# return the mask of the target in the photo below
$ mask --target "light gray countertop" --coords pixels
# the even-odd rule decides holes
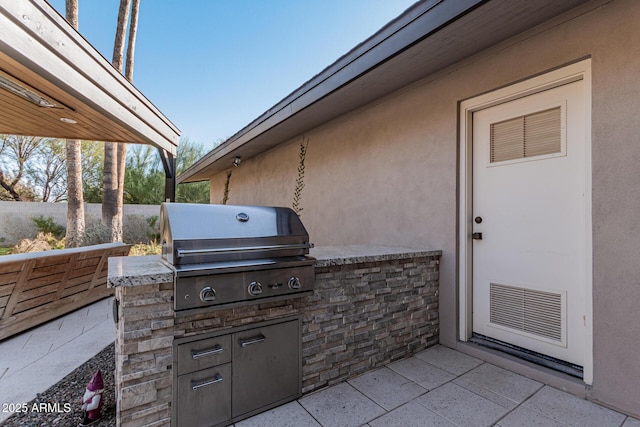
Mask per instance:
[[[310,255],[316,258],[318,267],[352,264],[426,256],[441,256],[441,250],[425,250],[413,248],[384,246],[378,245],[352,245],[350,246],[325,246],[310,249]],[[162,260],[159,255],[148,256],[111,257],[108,261],[108,275],[107,282],[109,287],[130,286],[173,282],[174,270]]]
[[[441,256],[443,251],[437,250],[430,250],[402,247],[375,245],[351,245],[347,246],[322,246],[310,249],[310,255],[318,259],[317,266],[343,265],[367,262],[375,262],[387,260],[401,259],[422,256]]]
[[[132,286],[161,283],[173,282],[174,270],[164,263],[158,255],[152,255],[150,256],[140,256],[112,257],[108,259],[108,273],[107,282],[109,287]]]

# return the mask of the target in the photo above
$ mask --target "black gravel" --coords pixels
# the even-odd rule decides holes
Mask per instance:
[[[81,408],[82,398],[87,384],[96,370],[101,369],[105,388],[103,395],[102,419],[98,422],[91,425],[97,427],[112,427],[116,425],[115,415],[116,406],[114,380],[115,360],[114,344],[110,344],[94,357],[76,369],[60,381],[44,392],[37,395],[35,399],[28,403],[25,412],[15,413],[9,418],[0,424],[3,427],[46,427],[50,426],[75,427],[82,421],[83,417]],[[34,403],[36,408],[43,407],[42,411],[34,411]]]

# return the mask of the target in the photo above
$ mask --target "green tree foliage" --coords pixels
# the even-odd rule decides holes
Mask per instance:
[[[161,204],[164,200],[165,174],[156,148],[148,145],[130,144],[128,149],[125,173],[124,193],[123,197],[126,204]],[[83,146],[83,181],[85,188],[85,200],[89,202],[100,203],[102,187],[102,157],[104,153],[101,149],[101,143],[87,143],[87,147]],[[191,141],[187,138],[183,138],[178,146],[176,159],[177,173],[181,173],[202,157],[205,153],[205,148],[201,145]],[[176,192],[176,201],[186,203],[209,203],[209,182],[199,182],[179,185]]]
[[[210,203],[210,198],[209,181],[181,184],[177,186],[176,195],[176,201],[184,203]],[[188,138],[182,138],[178,147],[176,161],[178,174],[182,173],[197,161],[205,155],[205,148],[201,145],[189,141]]]
[[[128,204],[158,204],[163,201],[164,193],[164,173],[160,168],[160,163],[156,148],[148,145],[129,145],[125,171],[124,202]]]
[[[30,137],[7,135],[0,135],[0,200],[37,201],[53,202],[66,200],[65,141],[59,139]],[[124,202],[130,204],[158,204],[164,201],[165,174],[156,148],[146,145],[130,145],[127,156],[127,163],[124,190]],[[84,199],[86,203],[101,203],[103,178],[104,151],[102,142],[82,141],[82,167]],[[178,174],[184,171],[205,154],[205,147],[183,137],[177,150],[176,162]],[[209,182],[199,182],[198,183],[182,184],[177,187],[176,201],[190,203],[209,203]]]
[[[127,204],[158,204],[164,201],[165,174],[156,148],[145,145],[130,145],[125,172],[124,199]],[[205,153],[204,147],[183,137],[177,149],[176,164],[178,175],[202,157]],[[209,182],[199,182],[198,183],[182,184],[177,187],[176,196],[176,202],[193,203],[209,203]]]

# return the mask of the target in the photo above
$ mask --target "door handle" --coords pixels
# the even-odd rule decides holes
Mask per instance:
[[[191,382],[191,386],[194,392],[200,388],[215,384],[223,381],[222,375],[221,377],[220,374],[217,374],[212,378],[204,381],[200,383],[198,383],[194,381]]]
[[[242,347],[246,347],[250,345],[257,344],[265,341],[266,339],[265,335],[259,334],[258,336],[244,340],[242,338],[239,342]]]
[[[201,351],[199,351],[193,350],[191,354],[192,354],[192,359],[196,360],[202,357],[208,356],[220,353],[224,351],[223,347],[219,344],[215,346],[215,347]]]
[[[482,240],[483,237],[481,232],[475,232],[473,233],[472,234],[472,238],[475,240]]]

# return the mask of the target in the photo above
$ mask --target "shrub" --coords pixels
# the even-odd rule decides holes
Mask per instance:
[[[45,218],[42,214],[36,217],[32,217],[33,222],[35,223],[38,229],[41,233],[53,235],[55,238],[59,239],[65,236],[66,231],[65,227],[61,225],[56,223],[54,219],[50,216]]]
[[[146,243],[159,240],[159,235],[158,216],[145,217],[141,215],[128,215],[124,218],[123,225],[123,240],[128,243],[134,244],[139,243]]]
[[[90,216],[86,220],[85,231],[85,235],[83,241],[84,246],[93,245],[111,242],[111,233],[110,228],[103,224],[100,220],[96,220]]]
[[[34,239],[21,239],[16,246],[12,249],[12,253],[28,253],[46,251],[54,249],[64,249],[64,239],[57,239],[52,233],[47,233],[39,232]]]
[[[147,223],[149,227],[152,231],[149,233],[147,233],[150,242],[160,242],[159,216],[155,215],[146,218]]]
[[[130,249],[129,255],[132,256],[159,255],[161,254],[161,245],[157,244],[157,243],[153,241],[148,244],[137,244],[133,245]]]

